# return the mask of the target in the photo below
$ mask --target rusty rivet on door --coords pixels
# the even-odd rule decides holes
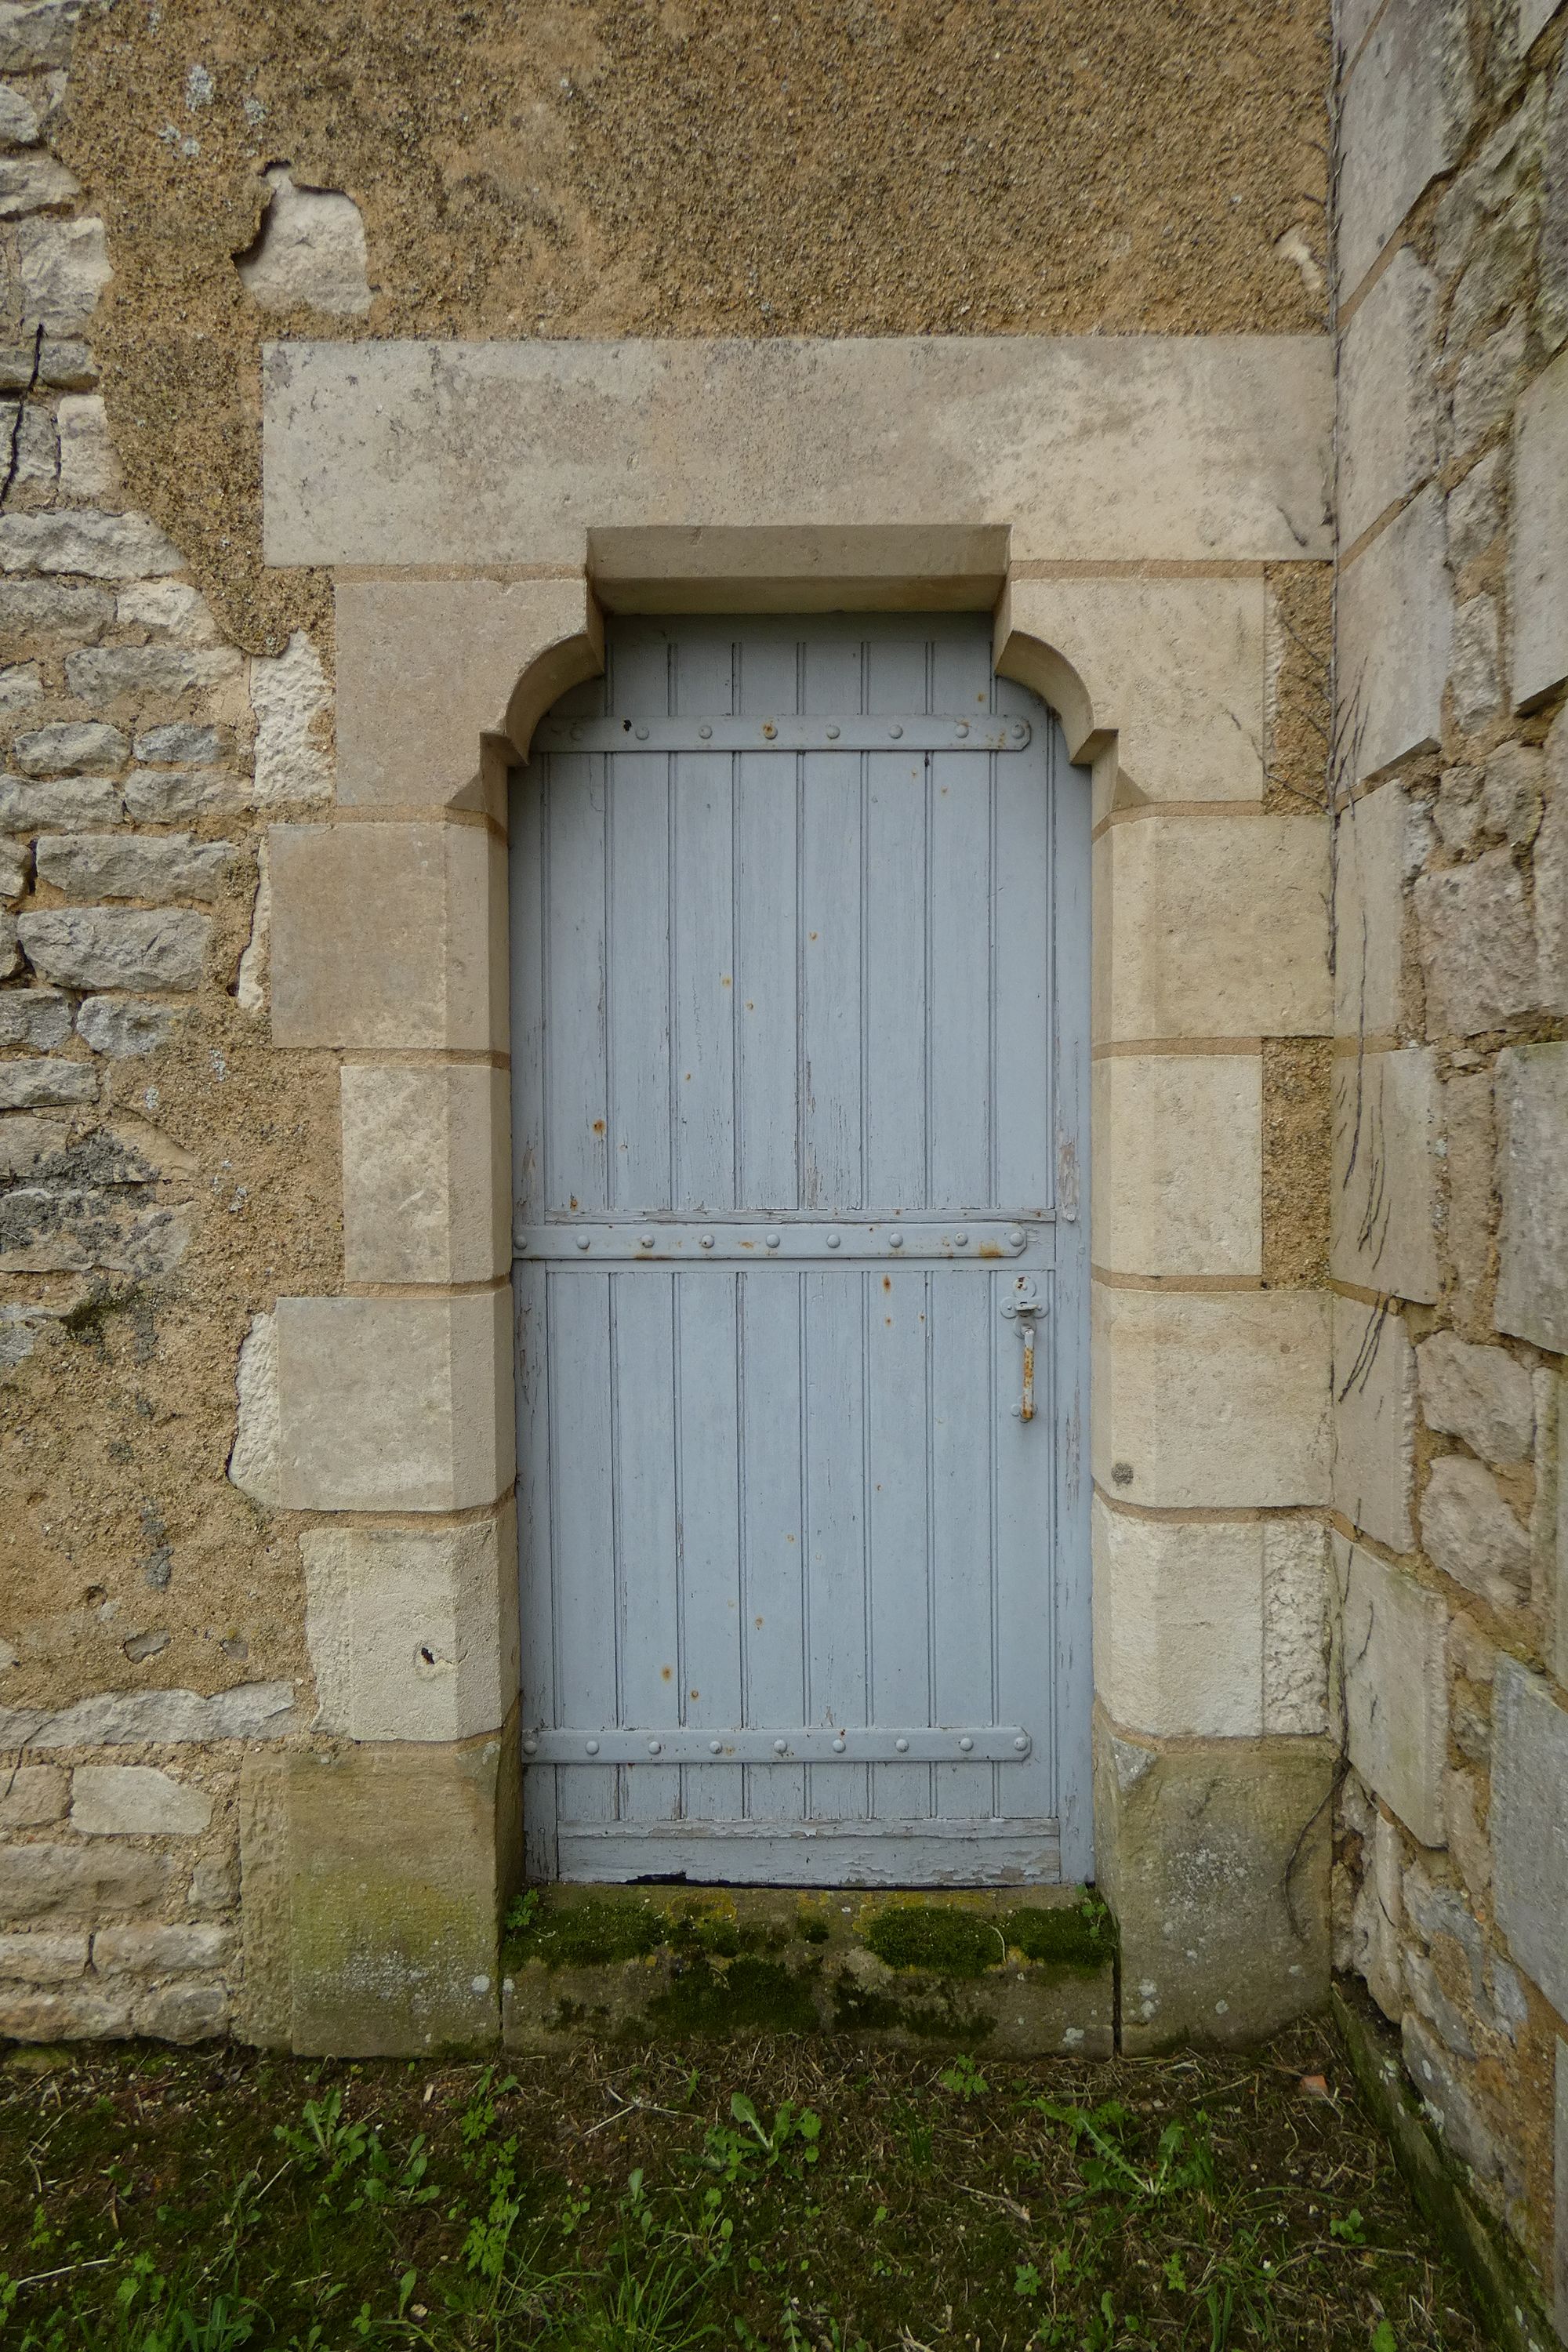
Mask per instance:
[[[644,1232],[639,1238],[639,1245],[644,1249],[650,1249],[654,1246],[655,1237],[652,1232]]]
[[[761,731],[764,739],[771,740],[776,737],[777,731],[776,724],[771,722],[763,722]]]
[[[705,1233],[700,1236],[700,1245],[705,1251],[713,1249],[714,1244],[714,1235],[710,1233]]]
[[[713,1739],[709,1742],[710,1753],[716,1756],[721,1753],[722,1743],[717,1739]]]
[[[969,1239],[968,1232],[963,1228],[954,1233],[953,1239],[955,1246],[962,1247],[966,1246]]]

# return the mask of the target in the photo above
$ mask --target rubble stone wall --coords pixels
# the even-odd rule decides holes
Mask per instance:
[[[1401,2031],[1406,2067],[1450,2149],[1544,2273],[1557,2261],[1560,2326],[1568,2320],[1568,1514],[1558,1506],[1568,1307],[1568,17],[1549,0],[1342,0],[1335,168],[1339,380],[1334,1100],[1335,1531],[1347,1769],[1339,1798],[1336,1950]]]

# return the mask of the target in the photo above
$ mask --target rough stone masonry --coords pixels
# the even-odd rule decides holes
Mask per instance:
[[[397,1806],[427,1738],[502,1720],[494,1656],[390,1700],[371,1670],[423,1623],[429,1569],[417,1520],[320,1522],[277,1499],[274,1307],[352,1288],[363,1266],[343,1172],[374,1090],[331,1055],[272,1043],[270,827],[310,825],[335,804],[333,604],[324,572],[260,561],[259,365],[265,338],[1070,334],[1331,335],[1338,397],[1333,716],[1316,566],[1276,564],[1260,595],[1270,814],[1332,812],[1332,1017],[1198,1058],[1106,1059],[1109,1121],[1184,1119],[1200,1144],[1104,1196],[1165,1236],[1167,1318],[1190,1354],[1215,1281],[1296,1297],[1303,1337],[1279,1414],[1329,1414],[1309,1332],[1332,1319],[1332,1471],[1269,1514],[1133,1513],[1106,1486],[1107,1592],[1146,1597],[1097,1620],[1097,1675],[1180,1732],[1335,1741],[1335,1952],[1400,2030],[1407,2071],[1458,2160],[1568,2307],[1568,1521],[1556,1498],[1568,1280],[1568,16],[1550,0],[1348,0],[1259,11],[1219,0],[1084,11],[728,6],[476,6],[434,47],[426,0],[257,10],[26,0],[0,9],[0,2037],[291,2035],[276,1997],[292,1884],[280,1791],[294,1774],[299,1820],[332,1811],[300,1774],[366,1740],[383,1760],[366,1804]],[[497,1521],[439,1537],[455,1660]],[[1152,1850],[1174,1816],[1125,1740],[1123,1812]],[[484,1109],[456,1083],[432,1158],[468,1166]],[[1207,777],[1166,797],[1220,798],[1235,720],[1205,745]],[[1242,1636],[1265,1658],[1246,1697]]]

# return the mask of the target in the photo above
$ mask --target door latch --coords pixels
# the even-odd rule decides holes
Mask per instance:
[[[1026,1423],[1035,1418],[1035,1370],[1037,1322],[1047,1311],[1046,1303],[1039,1297],[1034,1278],[1023,1276],[1016,1278],[1014,1294],[1004,1301],[999,1311],[1004,1318],[1017,1323],[1023,1345],[1022,1400],[1012,1407],[1013,1417]]]

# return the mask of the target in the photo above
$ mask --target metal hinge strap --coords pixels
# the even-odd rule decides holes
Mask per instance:
[[[826,1726],[769,1730],[681,1727],[672,1727],[571,1729],[526,1728],[521,1737],[524,1761],[541,1765],[684,1764],[809,1765],[888,1763],[1019,1763],[1032,1753],[1032,1736],[1020,1726],[959,1727],[863,1728]]]
[[[1028,746],[1033,732],[1027,720],[981,712],[952,716],[899,715],[840,717],[783,715],[773,717],[608,717],[544,721],[534,734],[531,750],[559,754],[808,751],[834,752],[1021,751]]]

